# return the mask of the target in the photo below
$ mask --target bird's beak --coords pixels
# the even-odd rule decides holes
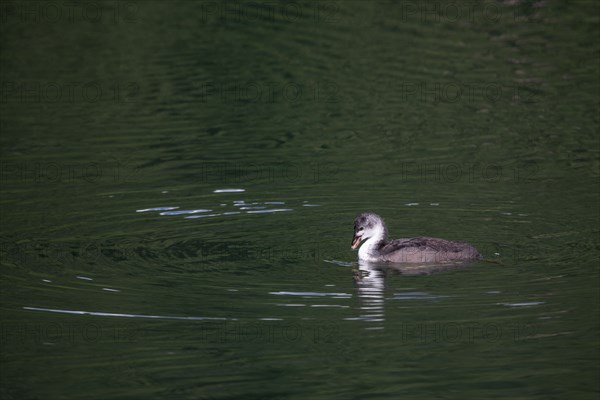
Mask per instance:
[[[351,247],[352,249],[356,249],[360,244],[362,236],[357,236],[356,233],[355,233],[352,240]]]

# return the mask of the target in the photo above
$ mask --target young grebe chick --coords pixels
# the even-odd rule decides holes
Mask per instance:
[[[354,220],[354,236],[352,240],[351,248],[355,249],[365,240],[358,252],[359,259],[370,262],[421,263],[433,263],[480,259],[481,255],[474,247],[467,243],[429,237],[417,237],[391,240],[387,240],[387,228],[382,218],[375,213],[363,213]]]

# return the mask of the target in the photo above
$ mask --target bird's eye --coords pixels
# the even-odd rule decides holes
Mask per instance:
[[[362,227],[358,229],[358,231],[362,231],[365,229]]]

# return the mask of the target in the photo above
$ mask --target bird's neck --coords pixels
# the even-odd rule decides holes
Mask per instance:
[[[371,240],[376,243],[376,242],[387,241],[387,230],[386,226],[383,223],[375,227],[373,235],[367,240],[371,241]]]
[[[378,226],[373,235],[364,242],[361,246],[359,250],[359,258],[368,261],[374,261],[378,254],[378,249],[387,242],[387,230],[384,224],[380,226]]]

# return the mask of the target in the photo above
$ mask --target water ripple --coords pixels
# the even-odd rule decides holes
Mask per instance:
[[[341,293],[319,292],[298,292],[282,291],[277,292],[269,292],[269,294],[278,295],[304,296],[307,297],[322,297],[343,298],[350,298],[353,296],[347,293]]]
[[[212,192],[214,193],[230,193],[245,192],[245,189],[217,189]]]
[[[534,306],[538,305],[545,304],[545,302],[537,301],[539,302],[532,302],[512,303],[498,303],[500,304],[509,307],[521,307]]]
[[[237,320],[232,318],[210,317],[189,316],[185,317],[181,316],[172,316],[150,315],[137,314],[117,313],[100,312],[84,311],[74,310],[54,309],[34,307],[22,307],[26,310],[41,311],[57,313],[81,315],[106,316],[111,317],[139,318],[152,319],[186,320]]]
[[[394,297],[388,298],[390,300],[431,300],[443,298],[448,297],[448,296],[437,295],[433,295],[425,292],[407,292],[403,293],[394,293]]]
[[[211,212],[213,210],[207,209],[196,209],[192,210],[188,210],[172,211],[161,212],[160,215],[173,215],[190,214],[203,213],[207,212]]]
[[[141,212],[160,211],[164,211],[177,209],[180,207],[174,206],[175,207],[168,206],[166,207],[155,207],[151,208],[141,209],[136,210],[136,212]]]
[[[224,215],[226,214],[206,214],[202,215],[195,215],[183,217],[186,219],[190,219],[203,218],[217,216]]]
[[[256,213],[269,213],[278,212],[291,211],[294,209],[266,209],[264,210],[247,211],[245,212],[251,214]]]

